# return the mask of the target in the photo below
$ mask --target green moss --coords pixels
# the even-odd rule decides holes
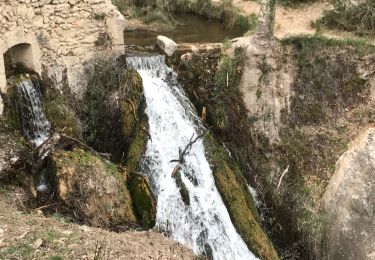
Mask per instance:
[[[156,205],[155,201],[151,192],[150,186],[148,182],[146,177],[138,175],[134,175],[130,180],[128,185],[130,193],[132,197],[133,205],[138,219],[143,226],[149,228],[153,227],[155,223],[156,215]]]
[[[131,172],[135,172],[137,169],[140,161],[146,148],[148,137],[148,126],[144,118],[140,123],[136,131],[134,138],[129,147],[126,159],[126,166],[130,173]]]
[[[119,170],[116,165],[106,161],[90,152],[75,148],[71,151],[59,151],[54,153],[48,160],[48,168],[50,180],[55,186],[57,198],[66,206],[75,210],[76,214],[74,217],[78,216],[80,220],[99,227],[110,227],[118,225],[127,221],[131,223],[136,221],[129,192],[126,185],[126,177],[125,173]],[[98,190],[106,191],[98,193]]]
[[[205,145],[207,153],[207,157],[214,166],[213,172],[216,185],[227,207],[230,216],[237,230],[253,253],[264,259],[279,259],[277,254],[267,236],[260,225],[253,199],[246,185],[246,181],[240,169],[234,160],[229,155],[225,149],[218,144],[210,134],[207,134],[205,141]]]
[[[119,162],[125,158],[131,142],[135,135],[136,129],[141,118],[145,107],[144,102],[142,82],[141,78],[137,72],[133,69],[127,69],[125,64],[121,61],[114,63],[111,61],[98,61],[94,70],[90,72],[90,79],[84,99],[83,112],[81,116],[85,125],[84,137],[89,144],[97,150],[111,153],[114,161]]]
[[[68,135],[82,140],[82,129],[80,121],[71,108],[70,108],[65,95],[60,95],[52,91],[50,91],[45,97],[44,102],[44,106],[46,115],[48,119],[51,123],[55,131],[59,132],[63,132]]]

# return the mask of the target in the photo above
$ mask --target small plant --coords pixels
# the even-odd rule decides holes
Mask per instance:
[[[100,21],[101,21],[105,19],[106,15],[105,13],[98,13],[94,14],[94,19]]]
[[[112,39],[110,35],[106,32],[101,32],[103,33],[99,33],[97,40],[94,42],[95,46],[100,47],[107,47],[112,45]]]
[[[262,92],[259,88],[256,90],[256,95],[258,101],[261,97],[262,93]]]

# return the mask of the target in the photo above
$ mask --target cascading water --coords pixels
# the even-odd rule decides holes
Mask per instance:
[[[164,56],[154,56],[150,57],[131,57],[127,59],[128,65],[136,69],[142,77],[147,106],[146,111],[148,117],[151,138],[148,143],[144,160],[144,166],[152,184],[153,191],[157,198],[157,214],[156,227],[169,233],[173,238],[190,247],[197,253],[206,253],[216,259],[257,259],[249,250],[235,228],[215,184],[211,169],[205,155],[205,150],[202,139],[198,139],[184,159],[184,163],[180,171],[182,181],[188,190],[190,201],[189,206],[185,205],[179,191],[176,181],[172,176],[172,172],[177,164],[169,162],[177,158],[179,150],[184,148],[189,142],[192,135],[197,136],[202,130],[200,122],[182,89],[178,84],[176,74],[165,65]]]
[[[34,79],[27,79],[23,80],[17,84],[17,89],[20,99],[18,103],[21,122],[23,131],[25,135],[28,140],[34,147],[38,147],[40,145],[49,138],[50,134],[51,126],[44,113],[41,98],[40,86],[38,80],[33,78]]]

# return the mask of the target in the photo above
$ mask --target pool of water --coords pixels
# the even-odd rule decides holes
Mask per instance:
[[[177,43],[207,43],[222,42],[227,38],[231,39],[242,35],[244,33],[233,30],[228,30],[219,20],[210,20],[198,15],[188,14],[174,14],[173,17],[179,23],[174,30],[153,32],[149,31],[142,31],[124,32],[124,38],[125,44],[129,46],[133,45],[146,47],[147,46],[154,46],[156,42],[156,37],[159,35],[163,35],[172,39]]]

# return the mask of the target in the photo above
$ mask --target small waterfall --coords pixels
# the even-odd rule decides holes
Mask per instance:
[[[40,145],[49,138],[50,134],[51,126],[44,113],[41,99],[41,95],[40,86],[38,80],[33,78],[34,79],[27,79],[23,80],[17,84],[17,90],[20,97],[18,102],[20,118],[21,119],[22,129],[25,135],[28,140],[34,147],[38,147]]]
[[[202,130],[202,126],[192,107],[178,83],[176,74],[165,65],[164,56],[153,56],[151,57],[131,57],[127,59],[128,65],[136,69],[142,77],[147,106],[146,111],[148,116],[151,138],[148,143],[144,160],[144,166],[152,184],[153,191],[157,198],[157,214],[156,227],[169,233],[175,239],[191,248],[197,253],[206,253],[216,259],[257,259],[249,250],[231,221],[229,214],[215,185],[214,178],[205,154],[205,149],[201,138],[194,144],[190,152],[185,158],[184,164],[181,170],[181,179],[188,191],[190,200],[190,206],[185,205],[176,184],[176,180],[171,175],[176,163],[169,162],[178,157],[179,148],[183,149],[189,142],[192,135],[197,136]]]

